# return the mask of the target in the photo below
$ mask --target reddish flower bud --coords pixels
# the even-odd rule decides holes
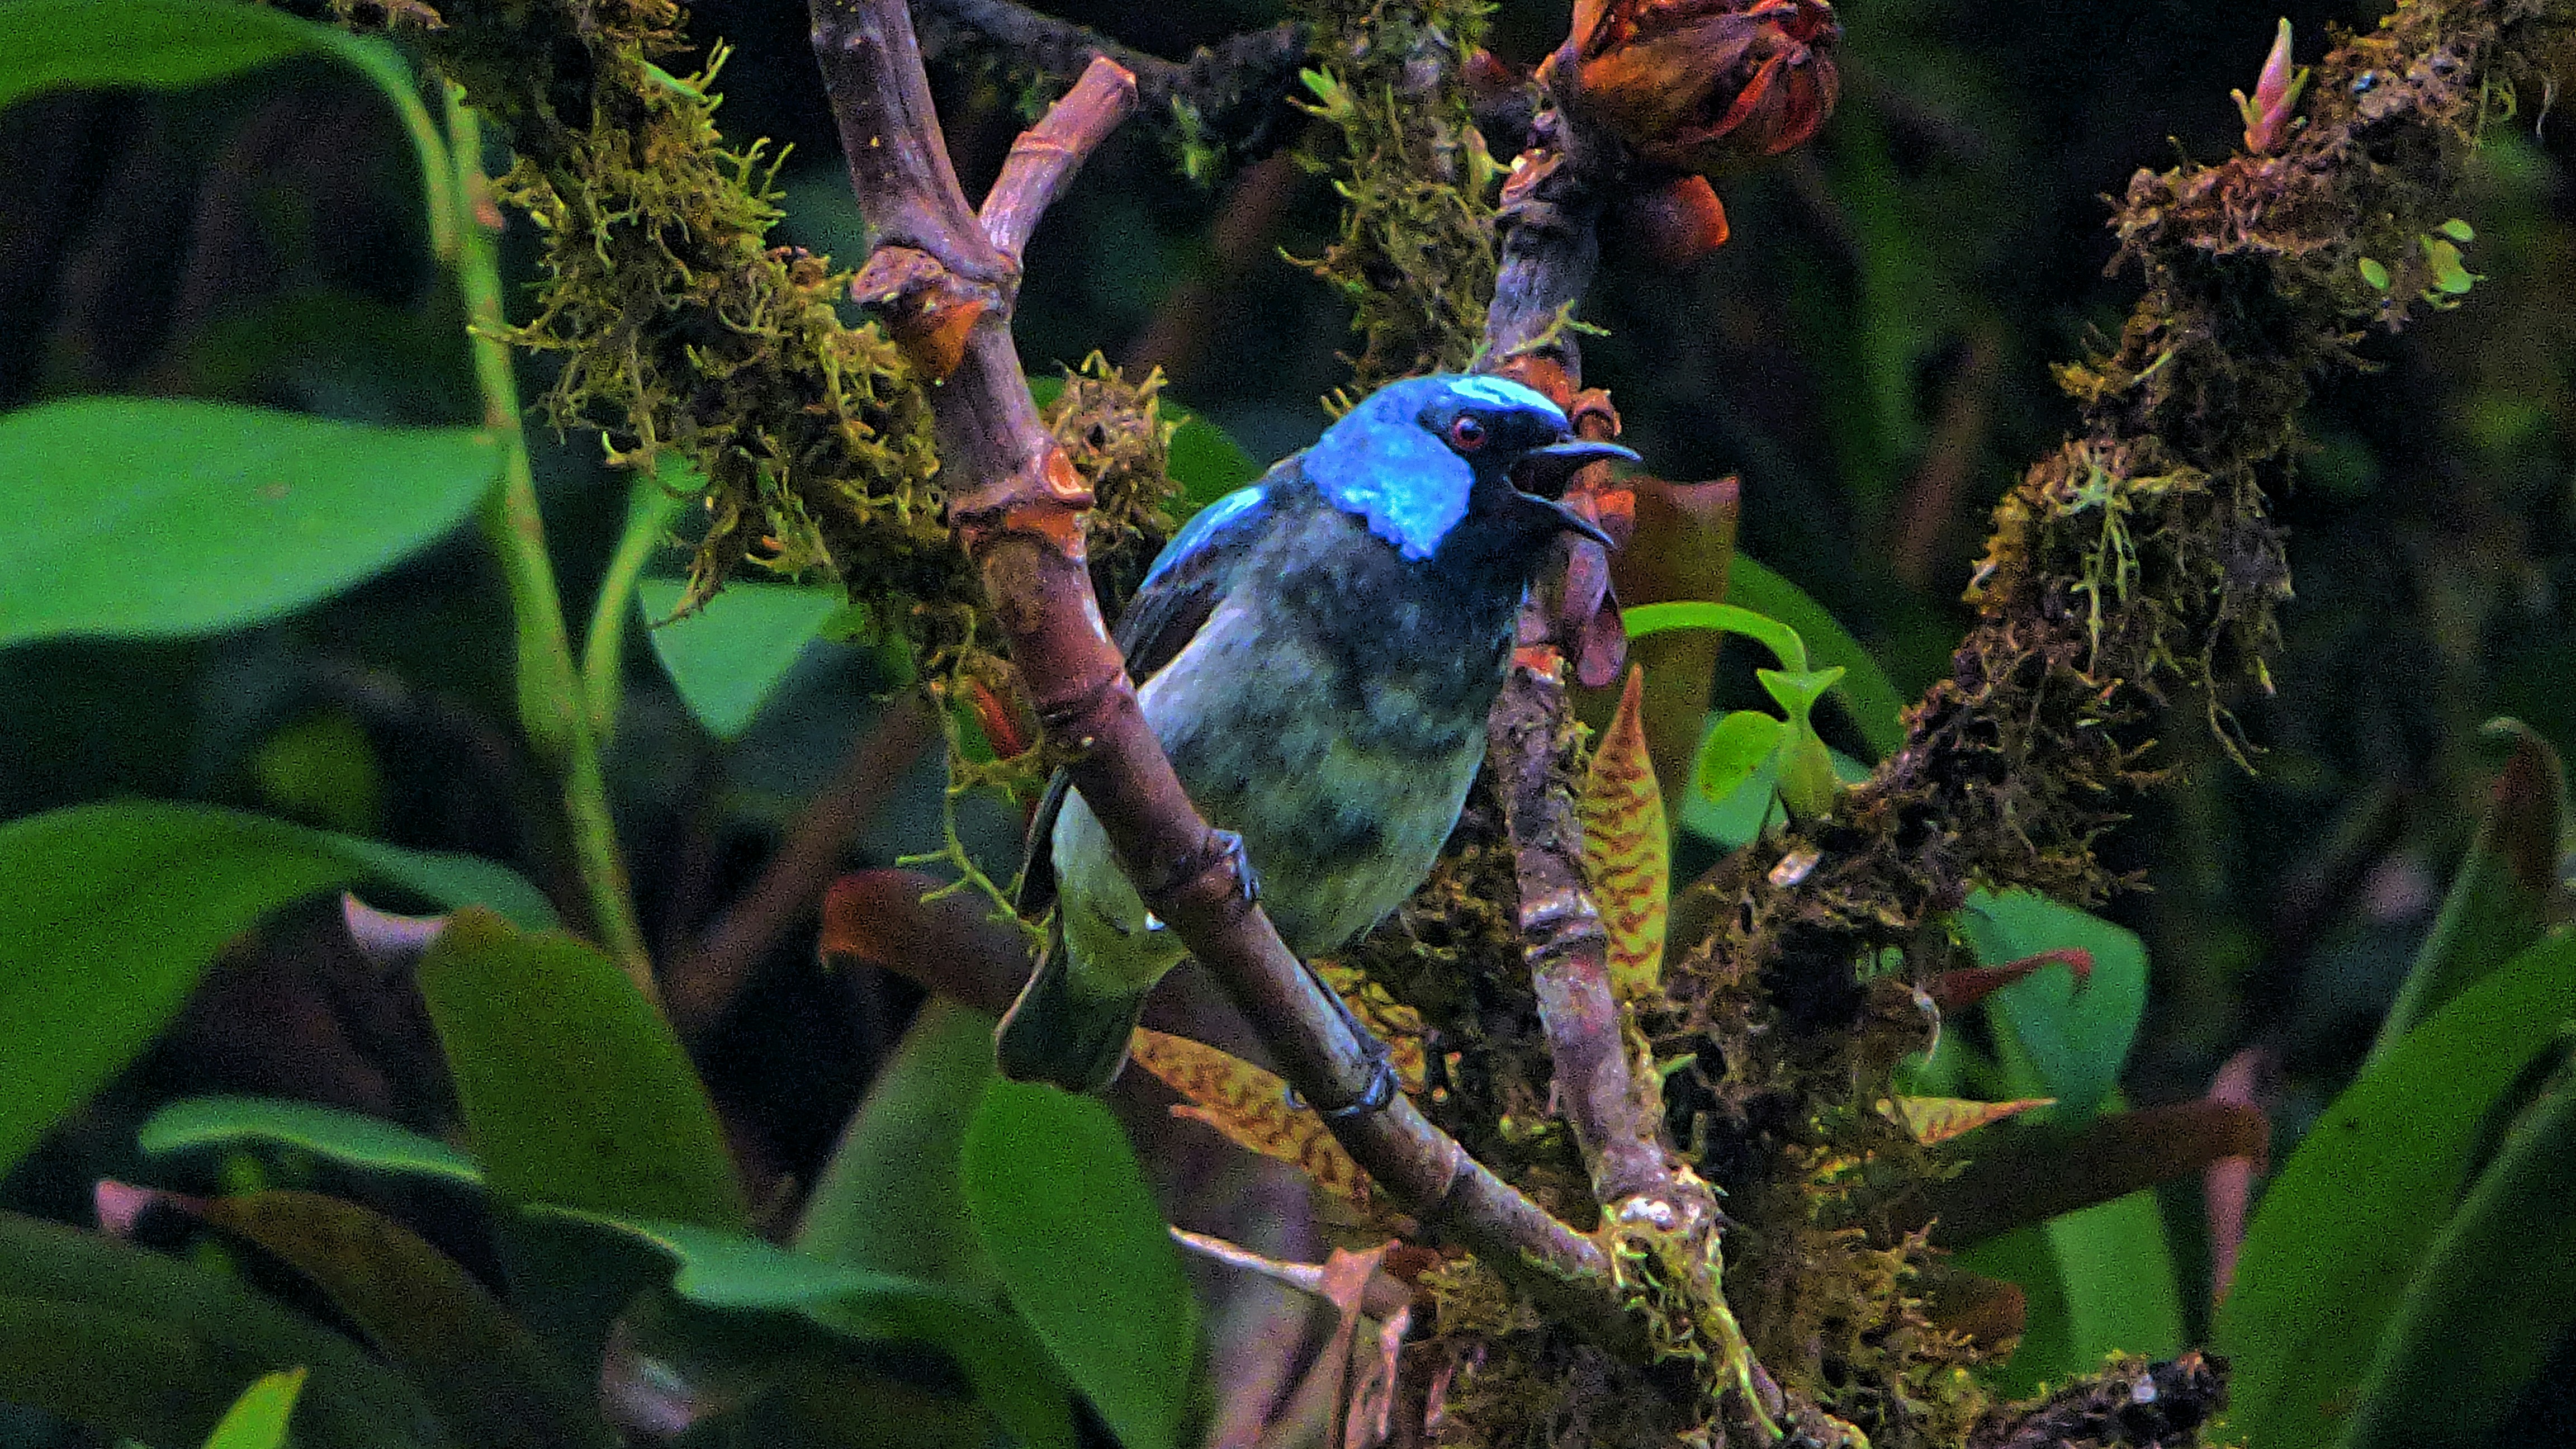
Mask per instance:
[[[1704,175],[1724,175],[1790,149],[1812,137],[1837,101],[1838,75],[1830,53],[1841,31],[1827,0],[1613,0],[1581,6],[1576,34],[1550,63],[1550,79],[1560,96],[1613,130],[1648,160]],[[1570,51],[1574,75],[1565,75]]]

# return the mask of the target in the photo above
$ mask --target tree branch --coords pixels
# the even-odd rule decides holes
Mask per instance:
[[[1607,933],[1584,882],[1582,831],[1570,758],[1572,711],[1565,684],[1565,659],[1604,602],[1564,585],[1535,591],[1521,618],[1522,646],[1489,723],[1490,754],[1513,848],[1524,950],[1550,1048],[1557,1099],[1576,1135],[1608,1222],[1637,1222],[1690,1233],[1713,1231],[1718,1217],[1712,1192],[1662,1141],[1660,1093],[1651,1075],[1634,1070],[1623,1011],[1609,984]],[[1580,397],[1580,353],[1564,322],[1598,264],[1598,220],[1623,171],[1620,142],[1586,123],[1552,93],[1530,126],[1530,146],[1517,160],[1501,202],[1498,279],[1484,338],[1490,363],[1565,405],[1586,436],[1614,436],[1617,420],[1604,399]],[[1566,540],[1567,575],[1608,573],[1597,542]],[[1574,486],[1586,496],[1608,482],[1608,468],[1596,464]],[[1573,68],[1560,64],[1542,79],[1552,89],[1572,83]]]
[[[1173,62],[1117,43],[1086,27],[1036,12],[1011,0],[924,0],[917,6],[932,54],[942,51],[951,31],[1004,52],[1014,61],[1050,75],[1076,75],[1095,56],[1112,60],[1132,74],[1142,110],[1163,116],[1182,104],[1212,122],[1254,105],[1266,110],[1293,80],[1308,47],[1308,28],[1293,22],[1231,36],[1210,47],[1200,47],[1187,62]],[[1267,126],[1248,117],[1238,125],[1217,125],[1220,131],[1242,130],[1246,142],[1256,141]]]
[[[935,362],[950,331],[963,330],[935,415],[951,517],[980,574],[1015,663],[1048,732],[1082,751],[1068,768],[1148,905],[1228,989],[1298,1092],[1327,1113],[1359,1103],[1376,1080],[1376,1054],[1239,886],[1239,849],[1198,817],[1148,726],[1090,588],[1081,527],[1089,493],[1037,415],[1018,366],[1009,326],[1018,273],[1012,250],[1090,143],[1133,106],[1132,80],[1110,59],[1095,59],[1085,80],[1037,130],[1042,136],[986,205],[998,235],[972,223],[929,111],[917,44],[902,0],[811,0],[813,35],[862,212],[881,221],[882,241],[854,286],[865,301],[894,301],[893,335]],[[1605,1289],[1611,1275],[1601,1250],[1479,1165],[1400,1095],[1384,1110],[1331,1119],[1337,1139],[1429,1231],[1459,1243],[1609,1338],[1626,1332],[1625,1321]]]

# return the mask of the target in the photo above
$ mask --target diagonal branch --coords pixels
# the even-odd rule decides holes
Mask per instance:
[[[1328,1112],[1360,1102],[1376,1080],[1375,1044],[1363,1040],[1238,884],[1239,851],[1198,817],[1146,722],[1091,590],[1082,534],[1088,491],[1034,411],[1009,332],[1018,272],[1013,252],[1083,154],[1133,103],[1132,78],[1104,57],[1038,129],[984,208],[991,231],[972,223],[927,105],[918,49],[903,0],[810,0],[814,39],[862,213],[881,220],[881,244],[853,287],[868,301],[895,300],[891,330],[919,358],[949,362],[936,411],[943,476],[950,480],[950,512],[1045,728],[1082,751],[1068,768],[1148,905],[1232,994],[1300,1094]],[[1606,1339],[1634,1333],[1606,1290],[1610,1275],[1601,1250],[1482,1167],[1400,1095],[1384,1110],[1333,1120],[1335,1136],[1387,1191],[1432,1232],[1465,1246]]]

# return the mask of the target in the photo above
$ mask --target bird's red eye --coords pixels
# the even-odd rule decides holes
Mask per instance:
[[[1487,429],[1481,421],[1472,415],[1461,415],[1454,420],[1450,427],[1450,436],[1455,446],[1462,451],[1471,451],[1481,447],[1486,439]]]

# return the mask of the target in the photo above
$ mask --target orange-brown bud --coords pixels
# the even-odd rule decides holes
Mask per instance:
[[[1839,78],[1830,52],[1841,31],[1827,0],[1613,0],[1581,6],[1577,33],[1568,42],[1576,74],[1565,76],[1566,51],[1551,59],[1550,78],[1560,95],[1617,133],[1647,160],[1707,176],[1725,175],[1792,148],[1812,137],[1836,103]]]

